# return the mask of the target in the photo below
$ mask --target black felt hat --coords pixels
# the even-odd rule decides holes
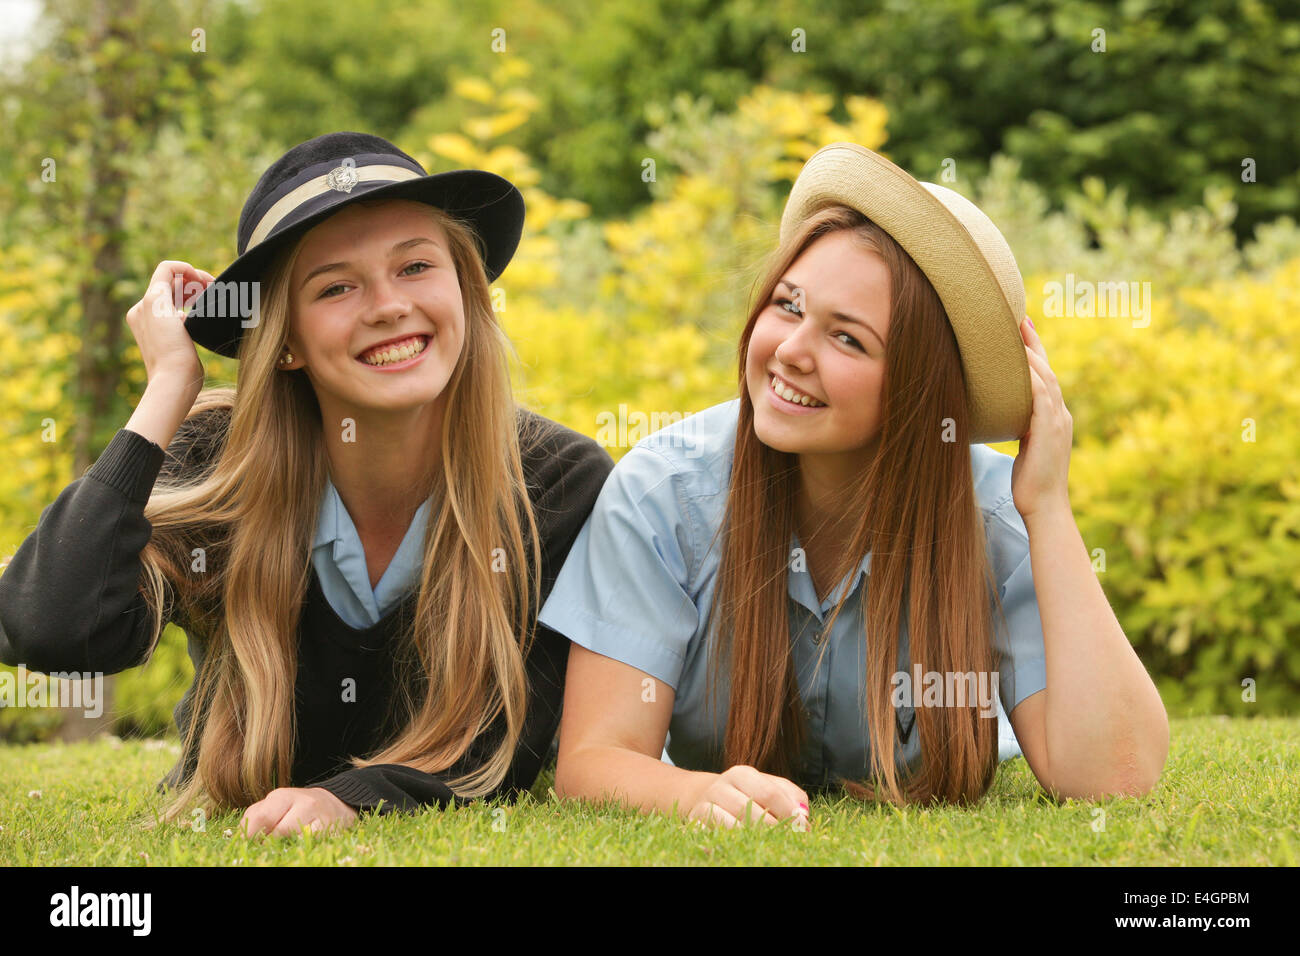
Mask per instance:
[[[461,170],[429,175],[418,162],[381,137],[357,132],[333,132],[293,147],[265,171],[243,206],[237,232],[237,259],[191,304],[184,325],[193,341],[219,354],[235,359],[244,329],[257,325],[261,275],[277,251],[307,230],[358,198],[408,199],[430,204],[467,223],[478,237],[489,283],[502,273],[518,246],[524,218],[524,198],[515,186],[500,176],[481,170]]]

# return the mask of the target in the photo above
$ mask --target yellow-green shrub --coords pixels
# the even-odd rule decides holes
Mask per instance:
[[[1173,712],[1294,712],[1300,700],[1300,468],[1300,258],[1262,276],[1243,275],[1157,297],[1150,326],[1136,329],[1126,318],[1055,318],[1042,315],[1041,282],[1030,281],[1030,308],[1074,419],[1075,446],[1071,466],[1071,500],[1085,543],[1106,570],[1097,572],[1122,625]],[[1243,684],[1254,681],[1252,703]],[[1200,313],[1199,323],[1176,318]]]

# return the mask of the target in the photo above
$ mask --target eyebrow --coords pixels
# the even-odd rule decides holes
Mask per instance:
[[[348,267],[350,264],[346,262],[334,262],[317,267],[308,274],[300,285],[300,289],[304,288],[312,279],[321,274],[329,271]],[[416,237],[395,244],[388,252],[389,257],[402,250],[424,243],[439,245],[434,240],[426,237]]]
[[[882,348],[885,347],[884,341],[878,333],[867,323],[863,320],[837,311],[831,311],[831,318],[847,323],[861,326],[871,333],[879,341]],[[799,288],[783,278],[780,282],[794,292]]]

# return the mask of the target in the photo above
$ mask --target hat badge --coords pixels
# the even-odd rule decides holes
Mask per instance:
[[[341,165],[331,170],[327,177],[326,183],[329,188],[347,193],[357,184],[359,180],[356,168],[355,160],[350,157],[346,157],[341,161]]]

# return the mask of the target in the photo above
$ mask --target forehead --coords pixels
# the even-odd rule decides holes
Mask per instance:
[[[344,255],[383,255],[395,242],[421,235],[428,236],[446,247],[445,234],[436,220],[433,208],[426,204],[408,200],[394,199],[368,203],[360,202],[351,204],[310,229],[304,236],[295,271],[309,269],[316,263]]]
[[[808,306],[816,310],[838,311],[856,317],[884,320],[888,318],[890,295],[890,275],[883,259],[848,230],[840,230],[817,238],[791,265],[782,278],[803,290]]]

